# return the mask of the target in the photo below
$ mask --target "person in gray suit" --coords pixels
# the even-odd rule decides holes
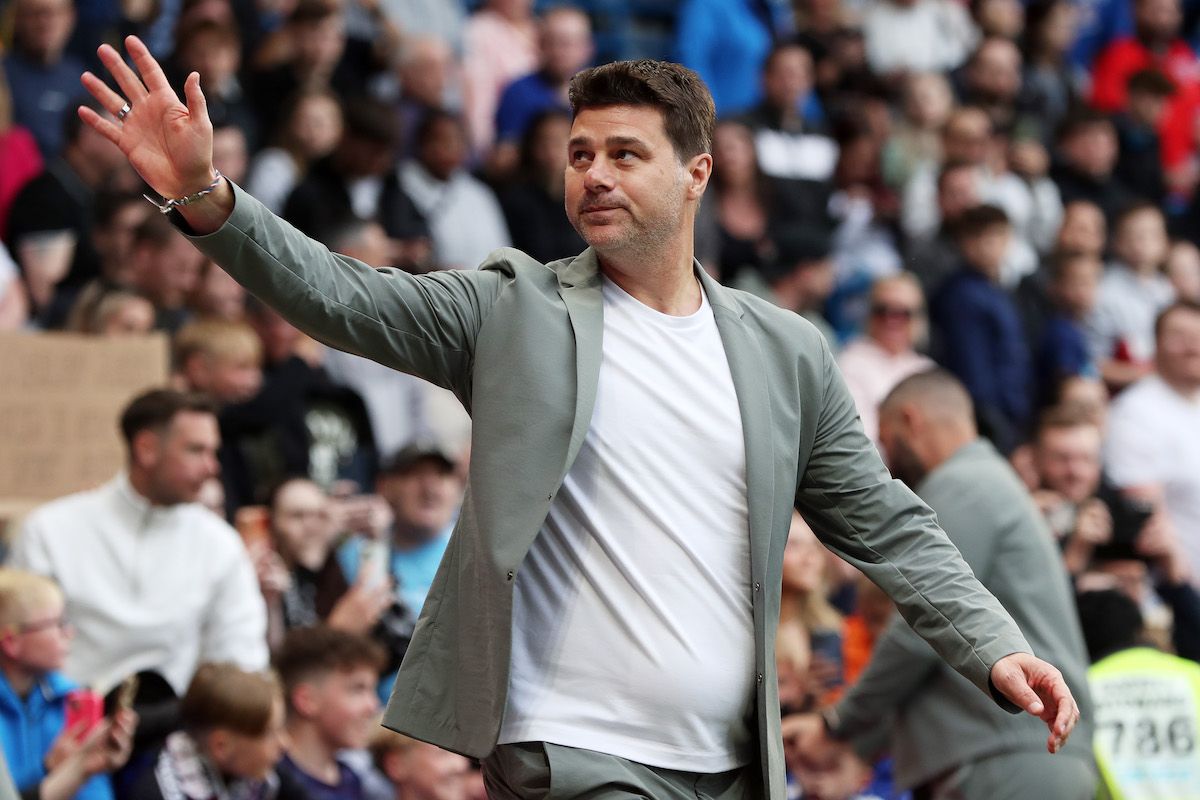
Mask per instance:
[[[383,723],[397,731],[482,760],[491,798],[784,798],[785,780],[773,649],[780,602],[781,558],[794,505],[827,545],[885,587],[910,622],[954,668],[1015,713],[1023,708],[1048,724],[1048,748],[1058,750],[1078,719],[1078,707],[1056,668],[1037,658],[1002,606],[974,578],[925,505],[887,474],[860,424],[827,345],[804,319],[713,282],[693,258],[693,220],[712,171],[713,98],[693,71],[664,62],[621,62],[583,71],[571,81],[572,125],[566,173],[566,210],[589,247],[580,255],[544,265],[511,248],[494,252],[479,269],[413,276],[340,257],[286,225],[211,167],[211,129],[197,75],[187,77],[183,106],[140,40],[125,40],[137,73],[108,45],[98,51],[122,94],[87,73],[83,83],[116,119],[81,110],[84,121],[118,144],[175,218],[201,249],[256,295],[315,338],[450,388],[474,418],[469,482],[460,516],[399,672]]]
[[[898,384],[880,405],[880,438],[893,475],[907,484],[936,512],[939,522],[979,580],[1003,603],[1035,650],[1058,664],[1084,715],[1076,736],[1055,759],[1036,747],[1037,722],[1027,716],[1008,716],[947,665],[901,620],[895,620],[878,641],[863,675],[836,705],[823,712],[830,738],[849,741],[860,752],[869,753],[890,728],[890,751],[895,760],[895,785],[927,800],[1013,800],[1035,798],[1086,800],[1095,796],[1092,708],[1087,681],[1088,656],[1068,574],[1054,539],[1034,501],[1006,461],[977,431],[972,401],[962,384],[945,370],[931,370],[913,375]],[[785,734],[816,726],[800,717],[784,719]],[[822,750],[809,740],[798,761],[808,761]]]

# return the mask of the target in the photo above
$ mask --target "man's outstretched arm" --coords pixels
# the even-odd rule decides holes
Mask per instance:
[[[186,105],[180,102],[145,45],[134,36],[125,40],[136,71],[111,47],[103,45],[98,54],[120,88],[119,94],[90,72],[83,75],[83,84],[114,118],[110,119],[85,106],[78,111],[82,120],[117,145],[152,189],[167,198],[188,197],[216,183],[211,193],[177,209],[195,244],[262,300],[275,308],[300,329],[335,347],[357,353],[464,394],[478,330],[511,272],[502,259],[492,262],[493,269],[414,276],[395,270],[376,270],[360,262],[333,253],[288,225],[228,181],[218,180],[212,162],[212,127],[196,72],[185,81]]]

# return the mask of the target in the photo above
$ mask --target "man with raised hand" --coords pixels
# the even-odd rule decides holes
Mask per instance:
[[[1022,708],[1047,722],[1049,750],[1058,750],[1078,719],[1078,708],[1057,669],[1037,658],[999,603],[980,586],[921,501],[888,475],[862,429],[827,346],[803,318],[712,282],[692,256],[694,216],[711,174],[712,97],[693,71],[660,61],[621,62],[583,71],[571,81],[573,120],[566,175],[566,212],[590,247],[578,256],[543,265],[512,249],[496,251],[479,269],[413,276],[341,258],[295,231],[212,170],[211,131],[197,74],[186,78],[184,107],[140,40],[126,39],[137,74],[107,45],[99,53],[123,94],[86,74],[84,82],[116,120],[81,110],[84,120],[118,144],[198,244],[252,292],[316,338],[451,388],[474,418],[472,457],[465,504],[397,679],[384,725],[481,760],[493,798],[784,798],[785,786],[773,649],[780,602],[781,556],[794,505],[800,508],[824,543],[886,588],[908,620],[956,670],[1015,712]]]

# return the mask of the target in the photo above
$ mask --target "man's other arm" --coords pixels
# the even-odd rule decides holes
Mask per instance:
[[[1031,652],[1028,644],[1004,608],[978,581],[958,551],[938,525],[933,512],[902,483],[891,478],[862,429],[852,400],[826,346],[822,345],[824,388],[812,452],[797,492],[796,504],[827,547],[861,570],[892,597],[905,620],[953,668],[991,696],[991,668],[1002,658],[1016,652]]]

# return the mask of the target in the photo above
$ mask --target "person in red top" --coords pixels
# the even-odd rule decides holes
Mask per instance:
[[[1127,82],[1134,73],[1152,67],[1163,71],[1176,85],[1176,92],[1169,102],[1159,127],[1163,165],[1170,183],[1179,189],[1182,175],[1186,172],[1188,158],[1194,152],[1193,121],[1200,106],[1200,61],[1193,50],[1179,34],[1182,23],[1180,0],[1136,0],[1134,5],[1135,35],[1116,39],[1104,49],[1094,65],[1091,103],[1099,110],[1110,112],[1124,111],[1127,105]]]

